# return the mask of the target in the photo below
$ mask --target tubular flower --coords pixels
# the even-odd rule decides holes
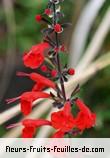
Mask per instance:
[[[82,100],[78,99],[75,101],[75,102],[78,107],[80,111],[77,116],[76,119],[76,125],[79,129],[83,131],[83,130],[87,128],[87,129],[93,127],[95,124],[96,118],[96,114],[91,112],[89,108],[84,104]]]
[[[33,69],[38,68],[44,61],[44,52],[48,49],[50,48],[49,44],[45,42],[41,43],[37,45],[33,46],[29,52],[24,54],[23,58],[23,62],[26,67],[29,67]]]
[[[70,102],[66,102],[64,106],[63,110],[58,112],[52,113],[51,117],[51,121],[41,119],[35,120],[27,119],[22,121],[22,125],[24,126],[22,133],[22,137],[25,138],[23,137],[27,138],[25,137],[31,138],[33,137],[36,129],[37,128],[44,125],[48,125],[53,127],[54,128],[58,130],[58,131],[53,134],[52,138],[63,138],[66,132],[70,131],[75,125],[75,121],[72,114],[71,113],[71,107]]]
[[[47,125],[51,125],[51,122],[43,119],[36,120],[30,119],[25,119],[27,120],[23,120],[22,123],[22,124],[24,127],[22,130],[22,137],[25,138],[33,138],[34,135],[36,131],[36,127],[37,128],[41,126]]]
[[[54,89],[56,88],[56,84],[52,81],[45,77],[37,73],[32,73],[28,74],[23,72],[18,72],[17,75],[20,76],[26,76],[33,80],[35,82],[36,82],[35,86],[33,87],[33,91],[40,91],[45,88],[48,87],[50,87]]]
[[[70,102],[66,102],[62,111],[60,111],[52,113],[51,118],[52,125],[54,128],[63,132],[67,132],[71,130],[75,125],[75,120],[71,112],[71,106]]]
[[[40,98],[48,98],[51,96],[49,94],[42,92],[26,92],[24,93],[20,96],[16,98],[8,99],[7,100],[8,103],[11,103],[19,99],[20,99],[21,106],[21,110],[24,115],[27,115],[31,112],[32,108],[32,103],[36,100]]]

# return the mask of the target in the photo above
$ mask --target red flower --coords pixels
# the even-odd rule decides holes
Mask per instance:
[[[62,111],[60,111],[52,113],[51,118],[52,125],[54,128],[59,130],[63,132],[67,132],[71,130],[75,125],[75,121],[71,112],[71,107],[70,102],[66,102]]]
[[[21,110],[24,115],[27,115],[31,112],[32,108],[32,103],[36,100],[40,98],[48,98],[51,96],[49,94],[42,92],[26,92],[24,93],[20,96],[16,98],[8,99],[7,100],[8,103],[11,103],[19,99],[20,99],[21,105]]]
[[[27,115],[31,112],[32,108],[32,105],[33,101],[34,101],[40,98],[48,98],[51,96],[49,94],[42,92],[26,92],[22,94],[21,99],[21,111],[25,114],[23,115]]]
[[[58,33],[60,33],[62,30],[62,28],[60,24],[56,24],[54,27],[54,31]]]
[[[28,74],[23,72],[18,72],[17,75],[20,76],[26,76],[33,80],[34,81],[38,83],[36,84],[35,85],[33,89],[33,91],[40,91],[45,88],[48,87],[50,87],[54,89],[56,88],[56,84],[52,81],[45,77],[37,73],[32,73]]]
[[[77,116],[76,119],[76,125],[80,130],[84,130],[84,129],[93,127],[95,124],[96,118],[96,114],[95,113],[91,113],[90,109],[83,103],[84,102],[79,99],[78,98],[75,102],[78,107],[80,110],[80,111]]]
[[[25,138],[33,138],[34,134],[35,134],[36,128],[37,128],[43,125],[51,125],[51,122],[43,119],[36,120],[30,119],[25,119],[27,120],[24,120],[23,119],[22,124],[24,127],[22,131],[22,137]]]
[[[33,69],[38,68],[44,61],[44,51],[50,47],[48,43],[44,42],[45,43],[41,43],[32,47],[30,51],[28,53],[24,54],[23,59],[24,65],[27,67],[29,67]]]
[[[39,14],[38,16],[37,14],[35,18],[37,22],[40,22],[42,20],[42,16]]]

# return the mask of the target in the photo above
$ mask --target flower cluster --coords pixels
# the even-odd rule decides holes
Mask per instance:
[[[63,13],[60,11],[59,6],[64,0],[49,0],[47,7],[44,12],[40,15],[36,15],[35,20],[40,23],[41,22],[45,22],[48,27],[42,30],[43,35],[44,37],[43,42],[35,45],[27,52],[25,52],[22,59],[25,66],[33,70],[40,69],[41,74],[35,72],[29,73],[21,72],[17,72],[17,76],[30,78],[34,83],[34,85],[31,90],[22,94],[18,97],[10,99],[7,99],[7,103],[11,103],[17,101],[15,100],[20,100],[20,104],[21,112],[25,115],[29,115],[32,110],[34,101],[43,98],[47,98],[53,100],[53,106],[59,111],[51,113],[51,117],[50,120],[40,119],[25,119],[21,121],[21,122],[17,124],[23,126],[22,133],[22,137],[27,138],[31,138],[35,136],[36,130],[38,128],[41,126],[50,126],[56,130],[52,137],[55,138],[61,138],[69,134],[73,136],[82,132],[86,129],[93,127],[95,125],[96,117],[95,113],[92,113],[88,107],[84,104],[82,100],[76,97],[76,93],[79,92],[79,85],[74,89],[69,98],[68,99],[66,95],[64,82],[67,82],[69,75],[75,75],[75,70],[67,67],[67,64],[64,66],[61,65],[59,53],[65,53],[66,49],[63,43],[59,39],[59,35],[71,24],[67,23],[61,24],[59,20],[63,17]],[[51,88],[57,93],[53,94],[52,92],[48,93],[47,94],[44,90],[47,88]],[[75,116],[72,111],[74,105],[77,109]],[[10,125],[9,128],[16,126],[14,125]],[[59,81],[59,86],[56,81]]]

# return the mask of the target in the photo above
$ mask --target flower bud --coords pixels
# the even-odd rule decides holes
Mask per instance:
[[[62,28],[60,24],[56,24],[54,27],[54,31],[58,33],[62,32]]]
[[[53,69],[51,72],[51,76],[54,77],[56,77],[58,73],[57,70]]]
[[[74,75],[75,74],[75,70],[71,68],[69,69],[68,70],[68,74],[70,75]]]
[[[42,20],[42,16],[39,14],[38,16],[37,14],[35,18],[37,22],[40,22]]]

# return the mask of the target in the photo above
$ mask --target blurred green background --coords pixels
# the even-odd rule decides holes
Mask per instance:
[[[48,0],[1,0],[0,3],[0,97],[1,95],[0,113],[10,108],[10,105],[6,105],[5,100],[7,98],[18,96],[22,92],[30,88],[32,83],[24,79],[20,79],[15,76],[17,70],[21,71],[26,70],[23,66],[21,59],[23,52],[29,49],[33,45],[41,41],[42,39],[41,29],[45,27],[45,24],[37,24],[35,20],[35,15],[41,13],[45,8]],[[94,128],[86,131],[79,137],[110,137],[110,65],[108,67],[99,72],[92,77],[81,87],[80,96],[85,100],[86,104],[90,105],[91,109],[97,113],[97,126]],[[64,19],[60,20],[63,21],[72,22],[72,27],[66,30],[62,37],[62,39],[67,46],[68,49],[70,49],[70,44],[72,36],[73,31],[80,16],[82,11],[86,5],[90,0],[77,0],[79,1],[71,0],[65,0],[63,4],[61,4],[62,9],[65,15]],[[106,0],[100,9],[99,13],[95,19],[91,29],[90,30],[86,43],[85,49],[86,49],[91,40],[92,37],[97,28],[104,17],[108,8],[110,7],[110,0]],[[110,50],[110,31],[108,32],[103,44],[100,49],[100,54],[96,58],[106,53]],[[0,134],[1,138],[7,131],[5,127],[6,127],[7,123],[0,126]],[[14,122],[21,117],[19,116],[14,119]],[[69,62],[68,60],[63,62]],[[12,120],[9,122],[13,122],[13,119]],[[80,40],[79,43],[80,45]]]

